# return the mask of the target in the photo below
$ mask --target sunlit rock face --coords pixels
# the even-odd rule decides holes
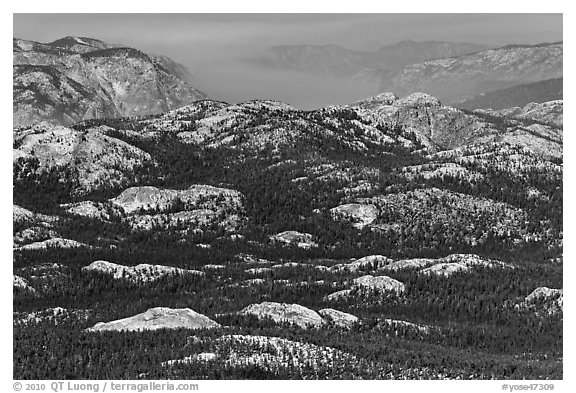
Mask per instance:
[[[220,326],[218,323],[205,316],[187,308],[178,309],[174,309],[163,307],[157,307],[150,309],[143,313],[130,317],[118,320],[107,322],[100,322],[87,330],[92,332],[103,331],[132,331],[185,328],[186,329],[203,329],[216,328]]]
[[[281,323],[285,322],[297,325],[302,328],[319,327],[325,323],[321,316],[314,311],[298,304],[291,304],[271,302],[265,302],[257,304],[253,304],[243,309],[240,314],[253,315],[259,318],[269,318],[277,322]]]
[[[135,266],[126,266],[101,260],[93,262],[89,265],[82,268],[83,271],[89,271],[98,272],[111,275],[113,279],[123,279],[137,283],[142,282],[148,282],[155,281],[165,276],[174,275],[195,275],[202,276],[206,274],[200,271],[177,268],[169,266],[144,264],[139,264]]]

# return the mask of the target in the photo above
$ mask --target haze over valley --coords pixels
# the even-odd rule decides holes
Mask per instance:
[[[497,48],[512,44],[532,45],[562,41],[562,16],[557,14],[259,14],[101,15],[15,14],[14,37],[26,40],[49,42],[69,35],[96,38],[108,43],[135,48],[145,53],[166,56],[190,69],[198,81],[197,88],[212,98],[234,103],[255,99],[272,99],[282,101],[301,109],[315,109],[334,104],[342,105],[390,90],[402,96],[391,84],[380,86],[381,72],[398,72],[401,66],[473,52],[483,48]],[[500,88],[515,84],[501,85],[501,81],[488,78]],[[436,91],[424,91],[423,87],[407,92],[423,91],[438,96]]]

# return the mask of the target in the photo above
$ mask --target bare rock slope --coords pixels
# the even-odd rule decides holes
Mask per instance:
[[[88,330],[93,332],[102,331],[133,331],[183,328],[188,329],[199,329],[216,328],[220,326],[219,324],[204,315],[198,313],[188,308],[178,309],[172,309],[164,307],[158,307],[150,309],[143,313],[130,317],[118,320],[107,322],[100,322]]]
[[[330,308],[326,308],[318,311],[319,316],[320,315],[328,321],[334,323],[334,325],[340,327],[348,329],[352,327],[356,322],[358,324],[359,318],[351,314]]]
[[[324,324],[324,320],[314,311],[298,304],[291,304],[271,302],[261,302],[263,303],[249,305],[240,312],[240,314],[253,315],[259,318],[269,318],[277,322],[285,322],[294,324],[302,328],[319,327]]]
[[[537,314],[550,315],[555,315],[563,313],[563,289],[556,289],[545,287],[538,287],[527,296],[526,296],[524,300],[518,307],[534,310]]]
[[[38,173],[56,170],[63,178],[70,172],[66,180],[77,182],[79,191],[90,191],[104,185],[110,186],[119,184],[126,180],[129,172],[142,165],[146,162],[151,162],[153,158],[149,154],[134,146],[112,136],[108,135],[109,128],[103,126],[90,129],[86,131],[79,131],[72,128],[44,123],[20,129],[13,134],[13,162],[24,171],[32,170]]]
[[[98,40],[82,37],[66,37],[46,44],[14,38],[13,46],[13,77],[14,89],[13,102],[14,126],[28,125],[44,120],[48,120],[62,124],[70,124],[81,120],[105,117],[142,116],[170,110],[207,97],[193,87],[194,81],[190,73],[182,66],[165,57],[149,55],[135,49],[108,44]]]
[[[126,266],[101,260],[92,262],[91,264],[82,268],[82,270],[99,272],[112,275],[113,279],[124,279],[135,282],[145,282],[154,281],[168,275],[182,275],[187,274],[200,275],[204,275],[204,273],[200,271],[183,269],[169,266],[144,264],[140,264],[135,266]]]

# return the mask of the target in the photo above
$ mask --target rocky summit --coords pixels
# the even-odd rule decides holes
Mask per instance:
[[[166,329],[209,329],[221,327],[220,325],[209,318],[192,310],[187,308],[177,309],[173,309],[165,307],[158,307],[150,309],[143,313],[130,317],[118,320],[107,322],[100,322],[87,330],[91,332],[106,331],[136,331]]]
[[[525,308],[534,311],[539,314],[550,315],[562,315],[563,311],[563,289],[554,289],[546,287],[538,287],[525,297],[524,301],[519,304],[520,308]]]
[[[474,114],[443,104],[436,97],[423,93],[413,93],[400,99],[388,94],[384,96],[379,105],[377,98],[359,101],[350,106],[364,116],[392,127],[398,127],[412,131],[422,145],[432,149],[446,150],[459,147],[473,143],[486,143],[500,141],[515,132],[522,131],[535,134],[529,130],[523,129],[530,124],[517,123],[509,129],[506,121],[513,121],[513,116],[497,119],[486,116],[486,112],[479,111]],[[551,124],[552,128],[559,128],[557,124]],[[558,140],[557,133],[551,139]]]
[[[204,273],[200,271],[177,268],[159,265],[141,264],[134,266],[125,266],[105,261],[94,261],[89,265],[82,268],[84,270],[98,272],[111,275],[115,279],[123,279],[135,282],[147,282],[157,280],[164,276],[175,275],[185,275],[189,274],[196,275],[204,275]]]
[[[253,315],[259,318],[269,318],[276,322],[288,323],[296,325],[302,328],[316,328],[322,326],[325,322],[316,312],[298,304],[291,304],[271,302],[261,302],[263,303],[249,305],[239,312],[242,314]]]
[[[70,124],[81,120],[106,117],[141,116],[167,111],[207,97],[194,87],[195,81],[188,69],[166,57],[146,54],[136,49],[108,44],[98,40],[82,37],[66,37],[49,43],[41,43],[14,38],[13,47],[13,82],[14,86],[13,103],[14,126],[23,126],[46,120],[62,124]]]

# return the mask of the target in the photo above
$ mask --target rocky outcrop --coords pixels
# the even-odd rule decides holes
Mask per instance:
[[[405,285],[399,281],[394,279],[387,276],[379,276],[365,275],[352,280],[356,287],[362,290],[373,290],[385,292],[394,292],[398,294],[403,293],[405,289]]]
[[[441,330],[438,327],[434,326],[418,324],[402,320],[398,320],[388,318],[379,320],[377,326],[381,329],[390,329],[394,330],[397,334],[399,330],[409,330],[420,333],[428,333],[432,331],[437,331]]]
[[[298,304],[291,304],[271,302],[262,302],[262,303],[250,305],[240,311],[240,314],[249,315],[254,315],[260,319],[264,318],[268,318],[278,323],[288,323],[293,324],[305,329],[310,328],[318,328],[324,324],[324,320],[314,311]]]
[[[341,290],[330,294],[324,297],[324,300],[329,301],[336,301],[345,299],[351,295],[352,293],[352,289],[344,289],[346,290]]]
[[[333,266],[329,268],[330,271],[337,272],[342,271],[354,273],[360,271],[374,271],[385,267],[393,263],[393,260],[387,257],[380,255],[370,255],[358,259],[349,263],[343,264],[338,264]]]
[[[356,229],[361,229],[375,221],[378,214],[378,210],[374,205],[368,204],[350,203],[352,204],[344,204],[331,209],[330,211],[334,219],[343,219],[351,222]]]
[[[525,308],[533,310],[538,314],[553,315],[561,314],[563,311],[563,289],[554,289],[546,287],[538,287],[525,298],[523,302],[519,305],[521,308]]]
[[[37,213],[23,207],[13,204],[13,224],[37,224],[44,227],[50,227],[52,223],[56,221],[58,217]]]
[[[110,203],[106,203],[90,201],[83,201],[75,203],[61,205],[66,211],[68,213],[79,216],[98,219],[104,221],[110,221],[114,216],[119,216],[123,213],[118,207]]]
[[[400,135],[407,141],[416,141],[423,146],[433,150],[441,150],[458,147],[478,141],[489,140],[494,140],[499,131],[495,125],[480,117],[449,106],[442,105],[440,101],[434,96],[420,92],[416,92],[399,99],[393,100],[381,100],[380,105],[376,104],[377,100],[369,99],[353,103],[350,107],[356,109],[363,118],[367,118],[393,129],[402,130]],[[391,92],[385,96],[393,96]]]
[[[313,235],[306,233],[302,233],[295,231],[286,231],[270,236],[270,241],[278,244],[295,246],[304,249],[309,249],[314,248],[318,246],[313,240]]]
[[[368,98],[356,102],[351,105],[356,106],[368,111],[373,110],[378,110],[382,106],[390,106],[394,104],[399,98],[395,93],[391,92],[384,92]]]
[[[89,248],[92,246],[73,240],[60,238],[56,237],[39,242],[36,242],[28,244],[15,248],[15,250],[23,251],[24,250],[30,251],[31,250],[43,250],[51,248],[76,248],[85,247]]]
[[[382,270],[395,271],[405,269],[417,269],[429,266],[435,263],[435,259],[423,258],[415,258],[413,259],[409,259],[392,262],[384,266],[382,266]]]
[[[358,295],[363,296],[369,296],[381,293],[392,293],[398,295],[398,296],[403,294],[405,290],[405,285],[399,281],[387,276],[379,276],[365,275],[352,280],[352,286],[348,289],[341,290],[328,295],[324,299],[327,301],[336,301],[345,299],[349,297]]]
[[[121,208],[125,212],[129,214],[141,211],[153,210],[162,211],[166,211],[176,202],[177,198],[185,197],[186,198],[194,194],[182,190],[160,189],[153,186],[139,186],[137,187],[131,187],[125,190],[115,198],[111,199],[111,202]]]
[[[395,271],[405,269],[417,269],[418,273],[423,274],[429,274],[447,277],[457,272],[467,272],[471,271],[473,267],[496,268],[513,268],[512,265],[499,261],[478,256],[474,254],[452,254],[445,257],[436,259],[426,258],[420,258],[400,260],[383,266],[382,270]]]
[[[59,235],[54,230],[50,229],[49,224],[44,223],[47,226],[33,226],[25,228],[14,233],[13,238],[13,248],[18,248],[24,245],[28,244],[41,242],[51,238],[57,238]],[[42,225],[42,223],[38,224]]]
[[[538,287],[525,298],[525,302],[532,303],[540,300],[552,298],[557,298],[563,300],[563,289],[553,289],[546,287]]]
[[[205,275],[205,273],[200,271],[183,269],[169,266],[144,264],[140,264],[135,266],[126,266],[101,260],[92,262],[91,264],[82,268],[83,271],[90,271],[99,272],[111,275],[113,279],[122,279],[134,282],[149,282],[157,280],[168,275],[185,275],[189,274],[194,275]]]
[[[398,107],[417,109],[422,108],[441,107],[442,105],[439,99],[429,94],[424,93],[420,92],[415,92],[393,102],[393,104]]]
[[[326,308],[318,311],[318,314],[322,316],[325,320],[334,324],[335,326],[347,329],[349,329],[355,324],[359,322],[359,318],[351,314],[330,308]]]
[[[236,231],[245,221],[242,193],[235,190],[204,185],[193,185],[186,189],[182,190],[165,189],[149,186],[132,187],[125,190],[115,198],[109,200],[113,205],[121,209],[127,215],[127,219],[133,228],[144,230],[150,230],[155,227],[161,227],[165,228],[183,226],[192,230],[200,230],[206,226],[217,225],[229,232]]]
[[[452,275],[458,272],[466,272],[470,271],[470,267],[464,265],[459,263],[438,263],[428,268],[421,270],[421,273],[426,274],[430,274],[439,275],[447,277]]]
[[[130,187],[110,201],[120,207],[128,214],[143,210],[154,210],[162,212],[174,208],[179,208],[185,210],[189,207],[210,209],[215,206],[214,200],[221,199],[225,200],[238,209],[241,205],[241,195],[238,191],[206,185],[193,185],[184,190],[165,189],[149,186]]]
[[[202,267],[203,270],[207,270],[218,271],[226,269],[226,266],[217,264],[207,264]]]
[[[36,292],[35,288],[34,288],[29,284],[27,280],[17,275],[13,275],[13,287],[19,290],[30,292],[30,293],[35,294]]]
[[[245,273],[249,274],[254,275],[266,274],[272,272],[273,269],[271,268],[265,267],[262,267],[258,268],[253,268],[247,269],[246,268]]]
[[[56,171],[61,177],[62,181],[77,185],[75,192],[89,192],[102,187],[118,185],[127,180],[129,172],[152,160],[150,155],[142,150],[121,140],[106,134],[112,129],[103,126],[81,131],[61,126],[55,126],[44,122],[33,126],[15,131],[13,137],[13,163],[21,169],[16,174],[16,182],[19,177],[25,178],[32,168],[37,173]]]
[[[91,313],[91,310],[75,309],[68,309],[60,307],[55,307],[46,309],[29,312],[13,312],[13,321],[14,325],[33,325],[41,323],[49,323],[56,326],[68,323],[85,322]]]
[[[107,322],[100,322],[87,330],[91,332],[106,331],[136,331],[166,329],[208,329],[221,327],[218,323],[205,316],[187,308],[178,309],[174,309],[163,307],[157,307],[150,309],[143,313],[130,317],[118,320]]]
[[[433,260],[433,265],[428,268],[422,269],[420,272],[424,274],[434,274],[444,276],[449,276],[456,272],[462,271],[465,272],[470,271],[473,267],[496,268],[515,268],[511,265],[500,261],[484,258],[474,254],[452,254],[444,258]]]

